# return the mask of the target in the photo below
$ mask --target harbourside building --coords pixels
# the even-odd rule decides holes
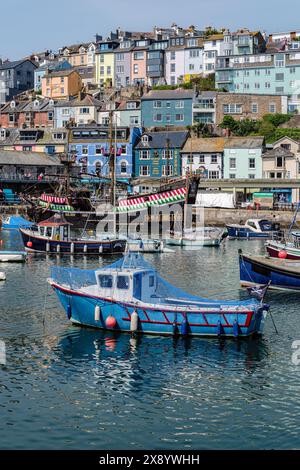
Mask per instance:
[[[188,131],[159,131],[155,132],[144,132],[134,149],[134,161],[135,165],[134,172],[135,176],[139,178],[168,178],[181,176],[181,157],[180,153],[189,135]]]
[[[223,158],[225,141],[226,139],[222,137],[210,138],[205,138],[189,137],[186,141],[181,153],[182,165],[182,176],[184,176],[188,173],[194,173],[199,174],[201,178],[220,179],[223,177]]]
[[[67,137],[67,133],[66,129],[52,129],[32,128],[18,129],[0,129],[0,149],[8,151],[29,152],[53,155],[63,153],[66,149]]]
[[[54,71],[68,70],[72,69],[72,67],[70,63],[66,60],[56,61],[50,61],[48,60],[41,64],[40,64],[38,68],[34,70],[34,90],[37,92],[42,91],[42,78],[50,71]]]
[[[44,181],[55,181],[55,175],[60,175],[63,171],[63,167],[58,158],[42,153],[33,152],[5,151],[0,148],[0,181],[21,181],[25,182],[34,181],[38,181],[40,174]]]
[[[48,70],[44,77],[41,79],[42,87],[42,96],[49,98],[56,99],[68,99],[73,96],[77,95],[82,89],[83,86],[81,78],[78,72],[73,69],[64,70],[54,71]]]
[[[135,127],[130,129],[126,127],[118,127],[112,129],[112,137],[113,145],[110,149],[110,130],[106,127],[94,125],[95,126],[80,126],[72,128],[70,132],[70,150],[76,152],[77,162],[81,167],[81,172],[105,177],[109,177],[109,164],[110,152],[116,153],[116,176],[127,181],[133,176],[133,148],[141,134],[141,130]]]
[[[224,145],[224,150],[223,177],[226,179],[253,179],[262,178],[262,155],[264,147],[264,137],[256,137],[231,137],[227,139]]]
[[[95,52],[95,84],[100,85],[111,87],[115,86],[115,56],[114,51],[119,47],[119,42],[115,41],[103,41],[96,45],[98,46]]]
[[[74,125],[78,125],[96,123],[98,118],[98,113],[103,103],[99,100],[88,94],[79,93],[77,97],[72,99],[66,100],[60,100],[55,103],[54,110],[54,121],[56,127],[64,127],[70,124]]]
[[[168,126],[184,127],[192,125],[193,121],[193,98],[194,94],[193,90],[178,89],[174,90],[152,90],[141,98],[142,120],[142,126],[146,128]]]
[[[193,124],[201,123],[210,124],[215,124],[216,120],[217,100],[218,93],[214,91],[204,91],[200,92],[196,92],[194,96],[193,103]]]

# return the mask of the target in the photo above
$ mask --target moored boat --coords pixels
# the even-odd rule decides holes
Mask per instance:
[[[260,285],[263,286],[267,285],[271,289],[300,291],[300,261],[270,258],[266,256],[255,256],[243,254],[240,249],[239,255],[240,275],[240,283],[243,287],[247,287]]]
[[[0,262],[24,262],[26,261],[27,253],[23,251],[0,251]]]
[[[230,224],[226,225],[227,230],[229,238],[266,238],[275,237],[280,235],[280,224],[271,222],[271,221],[264,219],[252,218],[254,219],[249,219],[243,224]]]
[[[96,255],[119,253],[124,253],[126,246],[126,240],[119,239],[115,237],[104,236],[100,239],[95,237],[83,237],[77,238],[71,236],[70,223],[66,221],[62,215],[57,214],[45,221],[41,222],[35,226],[28,229],[19,228],[23,241],[26,250],[30,252],[65,254],[71,255],[75,254]]]
[[[210,300],[197,296],[189,294],[162,279],[150,264],[146,263],[140,254],[129,253],[112,265],[95,271],[82,270],[71,268],[52,267],[51,277],[48,281],[57,294],[66,312],[68,318],[72,323],[102,329],[117,331],[153,334],[174,335],[246,337],[258,333],[262,333],[264,321],[268,307],[255,299],[251,299],[244,301],[224,301]]]
[[[214,227],[204,227],[199,230],[188,230],[184,231],[183,235],[177,234],[173,234],[173,237],[169,237],[165,241],[167,245],[181,246],[188,247],[199,247],[208,246],[206,247],[220,246],[222,242],[227,236],[227,231]]]

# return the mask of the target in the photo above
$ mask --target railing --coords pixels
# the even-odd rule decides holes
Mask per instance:
[[[34,175],[22,175],[5,173],[1,173],[0,176],[0,181],[6,181],[27,182],[40,182],[57,181],[59,178],[59,176],[51,176],[45,175],[41,178],[40,179],[38,174]]]

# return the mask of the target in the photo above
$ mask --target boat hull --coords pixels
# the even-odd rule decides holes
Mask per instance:
[[[300,260],[300,249],[298,249],[294,247],[290,247],[284,244],[278,243],[273,243],[271,242],[266,245],[266,249],[270,257],[275,258],[279,258],[279,252],[284,250],[286,253],[286,259],[296,260]]]
[[[247,256],[242,254],[239,259],[240,269],[240,282],[243,287],[258,285],[265,285],[269,284],[269,289],[300,291],[300,269],[298,274],[296,271],[290,272],[284,266],[284,259],[282,265],[273,263],[263,257],[255,257]]]
[[[247,238],[245,239],[254,238],[271,238],[273,234],[278,232],[269,231],[263,232],[254,232],[249,229],[245,227],[237,227],[229,225],[226,226],[228,233],[228,237],[231,238]]]
[[[26,252],[22,252],[2,251],[0,253],[0,262],[25,262],[26,260],[27,253]]]
[[[77,255],[75,254],[86,255],[103,255],[108,254],[123,253],[126,248],[126,240],[110,239],[112,240],[97,240],[93,241],[85,240],[69,240],[65,241],[55,240],[33,235],[31,231],[20,229],[20,231],[23,241],[26,250],[30,252],[50,253],[54,254]]]
[[[258,307],[254,310],[235,311],[231,312],[218,309],[202,310],[191,312],[176,310],[140,306],[92,296],[62,286],[50,281],[70,321],[75,324],[99,329],[112,330],[106,326],[106,319],[111,315],[117,320],[113,331],[131,333],[131,315],[135,310],[139,317],[137,334],[172,335],[208,336],[247,337],[262,333],[265,316],[264,306]],[[184,333],[182,330],[182,324],[187,321],[188,326]],[[100,309],[100,317],[95,314],[97,305]]]

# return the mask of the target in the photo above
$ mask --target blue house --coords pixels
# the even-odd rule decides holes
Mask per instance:
[[[153,90],[142,97],[141,102],[142,126],[146,128],[155,127],[164,127],[168,126],[185,127],[193,124],[193,100],[194,92],[191,90],[178,89],[172,90]]]
[[[116,177],[122,179],[127,182],[132,177],[133,171],[133,148],[142,133],[141,129],[136,127],[131,128],[125,127],[119,127],[112,132],[113,148],[109,149],[110,143],[110,138],[108,126],[102,126],[92,125],[90,126],[82,126],[72,128],[70,134],[70,150],[76,152],[77,157],[77,161],[80,165],[83,173],[95,174],[105,177],[109,177],[109,161],[110,151],[115,152],[114,146],[116,141]]]
[[[189,135],[189,131],[165,131],[163,132],[147,132],[143,134],[134,149],[134,173],[136,177],[151,177],[155,178],[181,176],[181,156],[180,152],[184,145]]]

